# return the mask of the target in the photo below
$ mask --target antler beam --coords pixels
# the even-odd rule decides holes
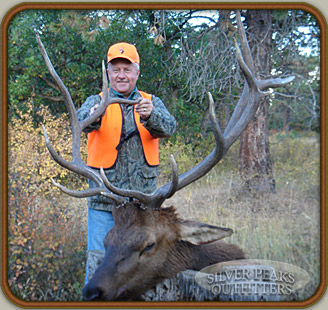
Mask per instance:
[[[253,61],[249,46],[247,41],[246,34],[242,25],[240,14],[238,11],[236,13],[241,49],[235,41],[237,59],[240,67],[245,77],[244,87],[242,93],[224,133],[223,134],[215,114],[213,98],[209,92],[209,105],[210,117],[212,125],[212,129],[216,143],[215,149],[196,166],[178,177],[177,184],[172,186],[172,182],[164,185],[156,190],[153,194],[147,195],[147,199],[142,199],[145,197],[138,197],[138,199],[143,200],[147,203],[150,201],[160,203],[164,202],[160,193],[167,192],[173,187],[177,191],[181,189],[202,177],[210,171],[223,157],[231,146],[238,138],[254,116],[258,108],[261,97],[269,94],[268,89],[270,88],[281,87],[293,81],[294,76],[283,78],[274,78],[263,80],[258,80],[255,75]],[[112,188],[117,195],[132,195],[131,191],[128,193],[116,188]],[[135,196],[139,194],[135,192],[133,194]]]
[[[87,197],[99,194],[107,190],[103,183],[102,178],[99,172],[88,167],[81,159],[80,142],[82,130],[92,123],[104,113],[108,105],[115,103],[126,104],[137,104],[139,100],[129,100],[109,97],[108,84],[105,65],[102,61],[102,76],[103,84],[102,88],[103,94],[99,108],[88,118],[80,123],[78,120],[77,113],[73,103],[72,99],[68,90],[54,68],[42,42],[38,34],[36,34],[36,39],[42,55],[49,72],[57,85],[62,95],[70,117],[72,132],[72,154],[73,160],[70,162],[63,159],[56,151],[50,142],[44,125],[43,128],[44,136],[46,145],[52,157],[58,164],[67,169],[94,181],[99,187],[93,190],[79,191],[70,190],[52,180],[54,185],[67,194],[76,197]],[[116,201],[124,202],[123,198],[112,193],[107,193],[108,196]]]

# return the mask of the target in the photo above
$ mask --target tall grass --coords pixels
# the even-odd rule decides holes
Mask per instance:
[[[174,197],[167,201],[165,205],[174,205],[182,217],[192,219],[220,226],[232,228],[235,233],[225,241],[237,244],[244,249],[248,258],[272,260],[295,265],[307,271],[311,280],[307,287],[292,298],[299,300],[303,300],[310,297],[315,293],[320,281],[320,235],[319,166],[319,145],[316,137],[301,137],[295,138],[277,135],[271,138],[271,148],[277,192],[264,194],[256,197],[245,196],[240,190],[242,184],[237,171],[238,161],[238,145],[234,146],[227,158],[202,179],[177,193]]]

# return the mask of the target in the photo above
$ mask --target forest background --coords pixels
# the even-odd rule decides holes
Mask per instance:
[[[213,144],[208,117],[207,91],[213,94],[218,119],[224,129],[241,92],[243,81],[236,60],[233,39],[236,35],[234,11],[181,11],[145,10],[86,11],[82,10],[27,10],[18,14],[12,19],[8,32],[8,119],[9,139],[8,144],[9,166],[8,202],[9,224],[8,255],[8,280],[13,293],[23,300],[80,300],[85,260],[86,238],[86,201],[66,197],[51,186],[50,178],[54,178],[62,184],[85,189],[86,181],[70,174],[52,162],[43,142],[41,124],[45,124],[50,137],[60,154],[69,160],[71,144],[69,121],[61,95],[46,69],[35,39],[35,32],[39,34],[58,73],[69,90],[77,109],[91,95],[101,92],[101,61],[106,58],[108,46],[123,40],[136,45],[141,56],[141,76],[138,82],[138,88],[160,97],[177,120],[178,128],[174,137],[161,142],[161,183],[170,175],[169,154],[175,154],[181,172],[191,168],[207,155]],[[231,149],[224,160],[208,175],[170,200],[182,216],[231,227],[236,232],[230,240],[239,244],[253,257],[278,260],[295,264],[307,270],[311,276],[310,290],[294,295],[295,300],[307,298],[315,291],[319,282],[319,149],[318,135],[320,131],[320,29],[313,15],[301,10],[270,10],[270,74],[281,76],[296,75],[295,82],[277,90],[268,98],[267,133],[276,186],[274,190],[258,193],[246,190],[241,168],[242,154],[238,143]],[[252,29],[248,23],[249,11],[243,11],[245,28],[252,41]],[[85,155],[86,136],[83,136],[83,151]]]

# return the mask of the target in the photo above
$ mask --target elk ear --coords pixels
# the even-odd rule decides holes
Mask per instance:
[[[181,236],[180,240],[187,241],[196,245],[213,242],[224,238],[232,235],[233,230],[229,228],[224,228],[212,225],[191,221],[179,221],[180,231]]]

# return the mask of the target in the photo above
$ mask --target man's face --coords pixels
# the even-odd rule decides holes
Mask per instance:
[[[137,66],[126,59],[118,58],[111,61],[108,67],[108,71],[110,84],[113,89],[118,92],[122,94],[127,98],[134,89],[139,76],[140,71],[137,68]]]

